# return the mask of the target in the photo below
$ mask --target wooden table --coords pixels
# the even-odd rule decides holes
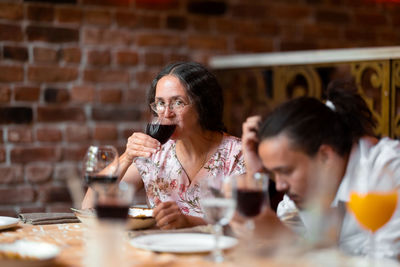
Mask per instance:
[[[80,223],[59,224],[45,225],[32,225],[20,223],[18,227],[6,230],[0,231],[0,243],[8,242],[12,242],[19,239],[52,243],[58,246],[61,250],[60,254],[56,257],[50,266],[68,267],[77,266],[75,267],[85,266],[84,261],[86,253],[86,248],[87,234],[90,229],[87,225]],[[293,255],[283,255],[283,257],[277,258],[259,257],[261,258],[250,257],[242,252],[239,246],[227,253],[230,259],[222,264],[217,264],[206,260],[204,254],[181,255],[166,253],[158,253],[137,249],[126,243],[126,256],[127,262],[126,266],[151,266],[172,267],[191,266],[189,267],[226,266],[320,266],[320,264],[313,263],[306,259]],[[249,246],[248,242],[243,246]],[[115,265],[111,267],[121,267]],[[124,234],[128,235],[128,231]]]

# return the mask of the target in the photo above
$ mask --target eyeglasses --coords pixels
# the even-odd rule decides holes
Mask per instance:
[[[165,101],[161,100],[156,101],[150,104],[151,109],[155,112],[159,114],[165,112],[167,105],[170,111],[171,110],[175,112],[181,112],[185,106],[190,105],[190,104],[185,103],[183,100],[179,99],[172,99],[168,105]]]

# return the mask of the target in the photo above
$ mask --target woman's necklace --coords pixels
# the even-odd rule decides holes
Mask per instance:
[[[199,166],[194,174],[193,172],[193,177],[188,173],[183,165],[179,159],[177,155],[178,162],[179,161],[182,168],[185,173],[191,182],[193,180],[192,178],[196,177],[198,173],[199,173],[206,163],[207,163],[209,154],[211,150],[212,149],[209,149],[202,160],[200,167]]]

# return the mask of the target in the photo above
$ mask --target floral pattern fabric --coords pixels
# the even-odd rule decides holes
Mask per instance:
[[[217,179],[224,179],[224,177],[237,174],[241,174],[245,172],[243,156],[241,149],[241,143],[240,139],[229,135],[224,135],[220,144],[215,152],[203,166],[196,175],[191,183],[176,154],[176,141],[170,140],[162,146],[160,150],[149,158],[137,158],[133,161],[143,180],[149,203],[152,207],[158,201],[164,202],[169,201],[175,201],[180,208],[183,214],[200,217],[203,217],[199,202],[199,182],[206,177],[213,176]]]

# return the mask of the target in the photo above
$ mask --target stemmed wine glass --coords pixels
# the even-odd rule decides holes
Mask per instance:
[[[233,181],[233,193],[236,199],[237,205],[236,209],[240,215],[246,218],[245,226],[248,231],[252,232],[254,229],[254,223],[252,218],[260,214],[264,207],[269,204],[268,190],[269,178],[268,174],[258,172],[253,175],[243,174],[232,177]]]
[[[206,219],[210,223],[214,226],[215,248],[212,252],[212,260],[215,262],[223,262],[224,258],[223,253],[220,247],[219,240],[223,232],[223,226],[228,224],[232,218],[234,213],[236,204],[232,194],[231,181],[229,177],[223,180],[213,176],[202,179],[200,186],[200,204]]]
[[[377,257],[377,250],[375,242],[375,233],[384,226],[391,218],[396,209],[398,198],[398,190],[396,187],[394,180],[394,173],[386,167],[378,174],[374,173],[370,170],[367,167],[363,174],[366,179],[363,183],[359,180],[350,182],[351,189],[349,199],[347,206],[361,226],[370,233],[370,246],[368,252],[369,259],[375,260]]]
[[[166,143],[170,137],[171,137],[174,132],[176,128],[176,124],[171,124],[161,117],[157,116],[158,117],[153,117],[151,121],[147,124],[145,133],[156,139],[162,144]]]
[[[118,178],[119,158],[117,150],[113,146],[109,145],[103,145],[101,146],[90,146],[88,149],[84,159],[83,172],[84,170],[84,178],[86,185],[93,189],[95,192],[100,187],[106,184],[111,184],[117,182]]]

